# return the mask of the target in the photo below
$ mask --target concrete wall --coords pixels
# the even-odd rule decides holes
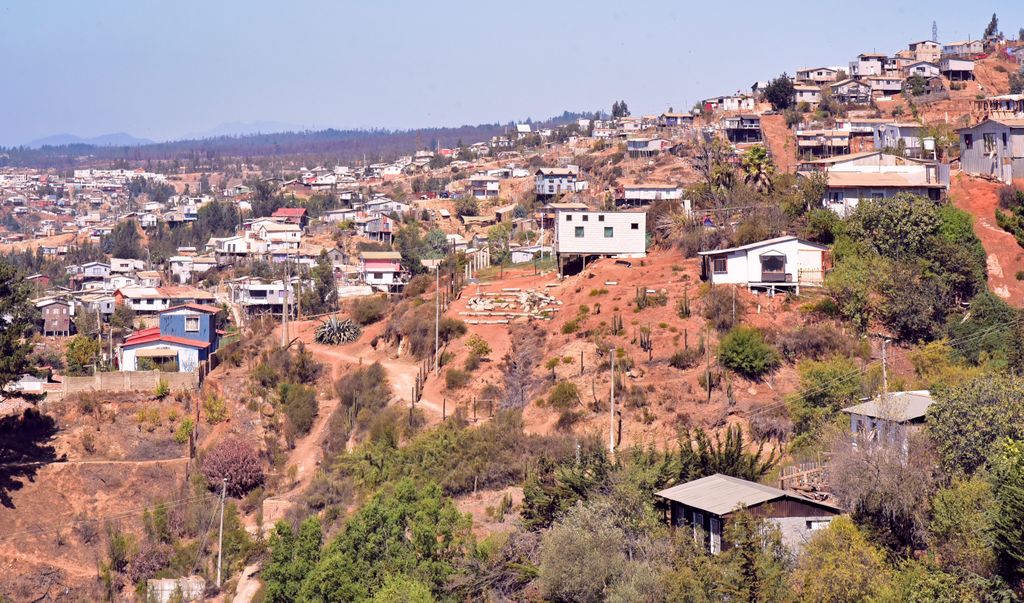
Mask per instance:
[[[110,392],[133,391],[151,391],[156,389],[158,383],[162,378],[172,390],[185,389],[193,389],[198,387],[198,375],[194,373],[164,373],[156,371],[120,371],[118,372],[101,372],[92,376],[78,377],[64,377],[62,388],[63,395],[92,391],[106,391]]]
[[[783,544],[791,551],[799,552],[815,532],[810,526],[818,525],[818,529],[825,527],[821,522],[827,523],[832,521],[833,516],[813,516],[811,517],[787,517],[769,518],[768,521],[777,525],[780,531]]]

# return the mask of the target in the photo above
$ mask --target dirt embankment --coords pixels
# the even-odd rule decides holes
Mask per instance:
[[[797,152],[795,134],[786,124],[784,115],[779,114],[774,115],[763,115],[761,119],[762,130],[768,147],[771,152],[778,171],[784,173],[795,172],[797,161]]]
[[[1004,185],[968,176],[961,173],[952,179],[950,194],[955,206],[974,215],[974,229],[981,241],[987,256],[988,280],[991,290],[1012,305],[1024,308],[1024,281],[1016,279],[1018,273],[1024,274],[1024,251],[1017,242],[1014,236],[998,227],[996,223],[995,212],[998,207],[998,191]]]

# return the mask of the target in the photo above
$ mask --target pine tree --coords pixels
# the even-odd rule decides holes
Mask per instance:
[[[32,321],[33,307],[28,303],[29,287],[17,273],[14,267],[4,261],[0,261],[0,316],[5,317],[0,322],[0,388],[17,379],[24,373],[28,365],[27,356],[31,347],[24,339],[25,333]]]
[[[992,17],[983,34],[983,38],[987,38],[990,36],[996,35],[998,31],[998,20],[997,15],[993,13]]]

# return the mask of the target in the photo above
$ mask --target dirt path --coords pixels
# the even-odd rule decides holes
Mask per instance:
[[[1017,280],[1016,274],[1024,270],[1024,251],[1013,236],[997,226],[995,220],[995,211],[998,206],[998,191],[1004,185],[974,178],[959,173],[953,178],[950,194],[955,206],[974,215],[974,231],[980,239],[986,252],[987,258],[989,288],[996,294],[1014,306],[1024,307],[1024,281]]]
[[[796,172],[796,146],[794,134],[786,125],[784,116],[780,114],[775,115],[764,115],[761,119],[763,133],[768,147],[772,154],[773,159],[779,172]]]

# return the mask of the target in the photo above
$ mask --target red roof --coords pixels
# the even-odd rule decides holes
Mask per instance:
[[[130,338],[126,339],[122,346],[124,348],[151,343],[169,343],[202,349],[209,347],[211,343],[174,336],[164,335],[158,333],[134,338]]]
[[[187,303],[167,308],[159,312],[160,314],[186,308],[205,313],[217,314],[221,309],[214,306],[194,303]]]
[[[274,217],[303,217],[306,213],[306,208],[302,207],[295,208],[293,207],[286,207],[284,208],[280,208],[274,211],[272,215]]]
[[[134,332],[125,337],[125,342],[126,344],[134,339],[138,339],[155,335],[159,335],[159,326],[144,329]]]

